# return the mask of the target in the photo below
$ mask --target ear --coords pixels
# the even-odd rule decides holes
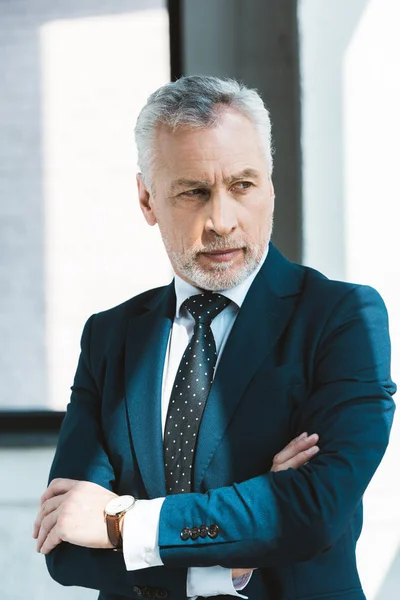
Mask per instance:
[[[269,181],[269,186],[270,194],[271,198],[275,199],[275,197],[274,186],[271,177]]]
[[[271,178],[270,177],[269,184],[270,203],[272,211],[274,211],[275,203],[275,195],[274,186]]]
[[[156,216],[155,216],[152,205],[152,199],[151,194],[147,188],[143,180],[142,174],[138,173],[136,177],[138,192],[139,201],[140,207],[147,222],[150,226],[154,226],[157,222]]]

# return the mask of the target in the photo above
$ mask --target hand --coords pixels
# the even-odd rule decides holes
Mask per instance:
[[[286,470],[290,468],[296,469],[308,463],[309,460],[319,452],[319,447],[315,445],[318,442],[319,438],[318,434],[311,434],[309,437],[306,431],[290,442],[285,448],[275,455],[270,471],[275,472]]]
[[[306,431],[293,440],[281,451],[275,455],[270,471],[275,472],[292,468],[296,469],[306,464],[314,456],[319,452],[319,447],[315,445],[318,441],[319,437],[316,433],[309,436]],[[254,569],[232,569],[232,579],[233,579],[252,572]]]
[[[34,524],[33,536],[37,541],[37,551],[46,554],[63,541],[73,544],[93,548],[113,548],[108,538],[104,513],[105,505],[117,495],[96,484],[88,482],[81,482],[69,479],[54,479],[41,498],[41,508]]]

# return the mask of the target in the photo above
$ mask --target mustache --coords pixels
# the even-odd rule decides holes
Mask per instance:
[[[194,250],[194,254],[197,254],[222,251],[230,249],[240,249],[245,248],[247,244],[240,240],[234,240],[225,239],[221,240],[216,240],[206,245],[198,247]]]

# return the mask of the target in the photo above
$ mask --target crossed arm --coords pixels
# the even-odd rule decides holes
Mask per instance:
[[[174,567],[173,571],[182,586],[186,578],[186,568],[194,564],[208,566],[217,564],[230,568],[271,566],[311,558],[336,541],[347,527],[366,488],[386,449],[394,408],[391,396],[396,389],[390,378],[390,349],[385,308],[379,296],[370,288],[355,288],[335,308],[320,339],[315,365],[315,384],[313,392],[299,414],[299,430],[317,431],[321,437],[321,451],[310,463],[298,469],[277,470],[230,487],[216,489],[204,494],[178,495],[166,498],[161,513],[159,542],[161,557],[166,567]],[[113,473],[106,454],[101,446],[101,432],[96,432],[91,440],[98,465],[87,478],[77,467],[78,478],[101,484],[53,482],[42,499],[42,508],[34,529],[39,548],[46,553],[55,548],[48,556],[49,570],[58,581],[67,585],[79,585],[128,595],[142,573],[127,573],[121,556],[116,553],[103,553],[99,548],[109,547],[103,519],[104,506],[112,494]],[[212,544],[204,545],[201,539],[190,541],[192,552],[180,538],[181,522],[216,522],[222,506],[226,508],[235,527],[221,533]],[[76,522],[73,515],[82,511],[72,508],[95,490],[98,506],[94,538],[79,537],[91,529]],[[85,414],[75,412],[76,439],[86,436],[85,417],[95,422],[97,409],[89,398],[84,398]],[[156,586],[164,570],[155,568],[150,575]],[[61,473],[56,470],[54,475],[76,476],[73,472]],[[105,566],[113,563],[112,578],[109,569],[104,574]],[[59,544],[64,539],[71,543]]]
[[[37,551],[42,553],[47,554],[63,541],[71,544],[88,548],[111,549],[112,545],[108,539],[104,515],[105,505],[117,494],[95,483],[63,478],[57,478],[52,481],[42,496],[40,502],[40,509],[34,525],[33,537],[37,540]],[[290,468],[296,469],[305,464],[320,451],[317,445],[318,435],[304,433],[292,441],[280,452],[274,457],[271,472],[279,472]],[[235,578],[249,570],[235,569],[231,575]]]

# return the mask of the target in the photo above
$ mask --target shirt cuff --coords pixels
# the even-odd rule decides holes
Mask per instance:
[[[212,567],[192,567],[188,569],[187,582],[187,596],[193,600],[199,596],[208,597],[220,595],[229,595],[239,597],[247,600],[248,597],[238,593],[237,589],[243,589],[251,577],[251,573],[243,586],[236,589],[232,580],[232,573],[231,569],[227,569],[220,566],[214,566]],[[235,580],[242,580],[242,577],[234,579]],[[244,582],[240,581],[240,585]]]
[[[132,508],[125,514],[124,518],[122,535],[123,539],[123,553],[127,571],[132,571],[157,566],[163,565],[159,552],[158,541],[158,532],[161,508],[165,498],[157,498],[150,500],[137,500]]]

